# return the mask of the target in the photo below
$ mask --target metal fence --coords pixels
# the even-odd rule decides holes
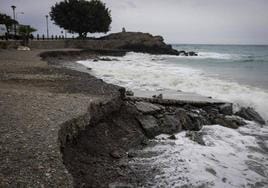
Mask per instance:
[[[0,36],[0,40],[24,40],[26,38],[29,40],[58,40],[73,39],[73,40],[78,39],[73,36],[71,38],[69,37],[67,38],[63,35],[52,35],[48,37],[43,34],[42,35],[38,34],[36,36],[32,35],[26,36],[22,36],[16,35],[18,36],[10,35],[6,33],[4,36]]]

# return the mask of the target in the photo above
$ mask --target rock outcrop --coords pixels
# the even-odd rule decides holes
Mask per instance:
[[[237,113],[236,111],[236,115],[241,117],[245,119],[250,121],[254,121],[262,125],[266,124],[265,123],[265,121],[253,108],[249,107],[248,108],[242,107]]]
[[[114,46],[111,46],[111,48],[137,52],[141,52],[153,54],[165,54],[176,55],[180,55],[180,54],[177,50],[173,49],[171,45],[167,45],[164,41],[163,37],[159,36],[154,36],[148,33],[134,32],[123,32],[119,33],[116,33],[108,35],[104,37],[99,38],[99,40],[103,40],[114,41]]]
[[[178,55],[181,56],[198,56],[198,54],[196,52],[190,51],[189,52],[183,51],[178,51]]]
[[[192,132],[200,131],[204,125],[213,125],[217,124],[229,128],[236,129],[242,126],[246,125],[245,120],[255,121],[260,124],[264,124],[265,122],[262,118],[254,109],[250,108],[243,108],[238,112],[234,114],[233,111],[233,105],[230,103],[207,103],[203,105],[192,103],[189,104],[185,103],[166,103],[168,99],[159,98],[159,99],[151,101],[146,98],[134,97],[126,97],[125,99],[127,104],[132,108],[133,115],[138,121],[146,136],[152,138],[160,134],[173,134],[185,130]]]

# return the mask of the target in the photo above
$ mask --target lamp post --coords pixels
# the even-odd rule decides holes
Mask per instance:
[[[16,20],[15,16],[15,12],[16,6],[12,5],[11,7],[13,10],[13,19]],[[16,23],[14,23],[14,27],[15,37],[16,39]]]
[[[47,39],[49,39],[49,34],[48,21],[48,15],[44,16],[46,17],[46,21],[47,33]]]

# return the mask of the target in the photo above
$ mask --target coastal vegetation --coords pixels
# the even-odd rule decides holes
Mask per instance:
[[[13,26],[11,25],[18,24],[18,22],[10,17],[11,16],[5,15],[7,14],[0,13],[0,23],[5,25],[6,27],[8,32],[9,32],[11,27]]]
[[[29,25],[21,25],[17,20],[13,19],[9,16],[5,14],[0,13],[0,24],[4,24],[6,27],[6,38],[13,37],[11,38],[22,39],[25,46],[27,42],[32,35],[31,34],[36,31],[37,31],[36,29]]]
[[[74,32],[79,34],[79,38],[86,38],[87,33],[92,33],[101,32],[105,33],[109,31],[111,22],[112,22],[111,13],[104,3],[98,0],[84,1],[86,0],[66,0],[55,4],[51,9],[50,15],[55,24],[66,30],[70,32]]]

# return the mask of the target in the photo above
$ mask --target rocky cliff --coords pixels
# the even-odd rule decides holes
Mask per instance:
[[[176,50],[174,48],[173,50],[171,45],[167,45],[164,41],[163,37],[159,36],[154,36],[148,33],[134,32],[120,32],[122,33],[117,33],[111,34],[107,36],[99,38],[99,40],[103,40],[114,41],[114,45],[110,47],[112,48],[121,49],[129,51],[140,52],[142,52],[154,54],[164,54],[177,55],[181,54]]]

